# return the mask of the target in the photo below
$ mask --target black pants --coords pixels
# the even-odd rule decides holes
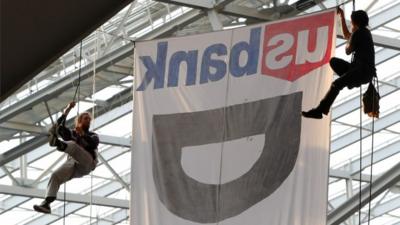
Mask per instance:
[[[348,63],[347,61],[334,57],[330,61],[330,65],[333,70],[339,77],[331,85],[330,89],[322,100],[317,108],[321,110],[324,114],[328,113],[334,101],[340,92],[344,87],[348,87],[350,89],[354,87],[358,87],[362,85],[370,82],[375,74],[374,65],[370,66],[359,63]]]

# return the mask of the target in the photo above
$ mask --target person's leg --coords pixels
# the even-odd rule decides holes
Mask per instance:
[[[68,141],[64,143],[68,144],[64,151],[66,153],[70,156],[77,161],[78,166],[82,167],[86,167],[90,169],[94,168],[93,167],[94,160],[90,153],[88,152],[80,146],[73,141]]]
[[[92,155],[80,146],[74,141],[62,141],[57,138],[55,134],[54,135],[53,139],[57,139],[56,140],[49,141],[49,143],[53,143],[57,146],[57,150],[62,151],[66,153],[75,160],[80,167],[83,168],[85,167],[90,170],[90,171],[94,169],[97,163],[98,162],[93,159]],[[51,130],[49,133],[52,134]]]
[[[57,135],[57,131],[58,127],[57,125],[53,125],[49,130],[48,135],[48,139],[49,145],[53,147],[57,147],[57,150],[62,151],[64,151],[67,146],[64,142],[58,139]]]
[[[332,84],[329,90],[326,94],[324,98],[320,101],[320,103],[317,107],[312,109],[308,111],[304,111],[303,110],[302,115],[307,118],[321,119],[323,116],[323,114],[327,115],[331,106],[338,95],[341,89],[333,83]]]
[[[62,141],[58,139],[57,134],[57,126],[53,126],[49,131],[49,142],[50,146],[54,146],[57,147],[57,150],[67,153],[69,155],[79,163],[83,164],[84,165],[92,165],[93,163],[93,157],[84,149],[80,146],[74,141]]]
[[[44,213],[50,213],[51,211],[50,205],[56,198],[60,185],[64,183],[73,178],[73,176],[75,168],[75,161],[71,158],[70,158],[63,164],[53,173],[52,174],[49,180],[45,197],[45,200],[39,205],[34,205],[33,207],[36,211]]]
[[[339,76],[341,76],[347,72],[350,68],[350,63],[344,60],[339,58],[334,57],[332,58],[331,58],[329,63],[334,72]]]
[[[330,88],[323,99],[320,102],[319,106],[317,107],[321,113],[325,114],[326,115],[328,114],[333,103],[336,98],[344,87],[338,85],[333,82]]]
[[[355,77],[356,73],[359,72],[357,68],[350,68],[347,72],[343,74],[331,84],[331,86],[329,90],[325,96],[320,102],[320,103],[317,107],[312,109],[308,111],[303,111],[302,114],[304,117],[317,119],[321,119],[323,116],[323,114],[327,115],[328,114],[333,103],[336,98],[339,94],[342,89],[347,86],[355,83],[356,82]]]

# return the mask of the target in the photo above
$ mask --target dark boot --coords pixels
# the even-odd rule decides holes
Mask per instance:
[[[318,107],[312,109],[308,111],[304,111],[303,110],[302,115],[307,118],[321,119],[323,117],[322,113],[323,114],[327,115],[328,114],[333,103],[342,88],[334,83],[333,83],[325,96],[321,101]]]
[[[39,205],[34,205],[33,207],[35,211],[47,214],[51,213],[51,211],[50,204],[57,198],[53,197],[46,197],[44,201]]]
[[[53,147],[54,146],[56,146],[56,143],[58,139],[57,134],[57,127],[58,126],[54,125],[49,129],[48,134],[48,139],[49,145]]]
[[[64,151],[67,146],[64,142],[59,140],[57,136],[57,132],[58,126],[54,125],[49,129],[48,136],[48,141],[50,146],[56,146],[58,151]]]
[[[34,204],[33,209],[38,212],[47,214],[51,213],[50,203],[46,202],[48,201],[44,201],[39,205],[35,205]]]
[[[318,108],[314,108],[308,111],[302,111],[302,115],[307,118],[320,119],[324,116],[322,114],[323,112]]]
[[[58,139],[56,141],[56,149],[59,151],[64,152],[67,146],[68,145],[64,142]]]

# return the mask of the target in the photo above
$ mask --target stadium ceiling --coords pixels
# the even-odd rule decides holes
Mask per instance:
[[[290,17],[322,10],[344,3],[347,19],[352,9],[352,1],[327,0],[323,1],[235,0],[162,0],[158,1],[140,0],[129,4],[116,15],[99,27],[82,41],[80,111],[89,110],[95,113],[94,129],[101,135],[101,164],[92,174],[76,182],[72,181],[67,184],[66,205],[61,201],[55,202],[52,215],[39,215],[32,210],[32,204],[39,202],[51,173],[58,165],[64,156],[46,145],[46,130],[59,115],[63,107],[72,99],[78,78],[80,44],[74,46],[0,104],[0,197],[1,203],[0,220],[16,224],[50,224],[62,221],[65,207],[66,219],[78,224],[125,224],[128,219],[129,195],[130,179],[130,160],[132,127],[126,122],[132,120],[132,101],[134,41],[201,33]],[[357,9],[365,9],[370,14],[370,27],[374,36],[381,100],[381,118],[374,122],[375,139],[373,166],[373,199],[371,209],[372,224],[381,225],[400,224],[400,137],[399,91],[400,81],[400,0],[365,0],[356,2]],[[359,90],[353,89],[341,94],[332,111],[332,128],[329,191],[327,206],[329,211],[328,224],[358,224],[358,193],[360,181],[363,189],[369,189],[372,123],[369,118],[362,116],[363,157],[359,158],[360,132]],[[343,42],[338,35],[336,55],[344,57]],[[361,218],[366,223],[368,207],[364,206]],[[369,193],[362,193],[362,202],[368,201]],[[63,199],[63,187],[58,199]]]
[[[25,83],[30,80],[41,71],[75,45],[83,38],[91,33],[98,27],[109,19],[133,0],[117,0],[113,1],[105,0],[88,0],[84,1],[74,0],[55,1],[49,0],[23,1],[19,0],[1,0],[1,50],[0,93],[0,102],[14,92]]]

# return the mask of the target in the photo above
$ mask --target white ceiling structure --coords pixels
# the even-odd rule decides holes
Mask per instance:
[[[63,224],[65,218],[66,224],[129,224],[129,189],[136,184],[130,183],[130,171],[132,124],[132,111],[133,61],[134,41],[201,33],[279,19],[324,10],[344,2],[347,20],[352,9],[352,1],[332,0],[299,1],[277,0],[162,0],[157,1],[139,0],[128,6],[82,41],[82,59],[80,63],[80,44],[70,50],[13,95],[0,104],[0,220],[10,224]],[[381,99],[381,117],[372,124],[371,118],[362,115],[362,158],[360,158],[360,130],[359,89],[346,90],[341,93],[333,108],[332,119],[330,171],[328,203],[328,224],[358,225],[358,210],[360,198],[364,206],[361,211],[362,224],[367,224],[370,175],[372,175],[371,225],[400,225],[400,84],[400,0],[358,0],[355,8],[366,10],[370,17],[370,27],[374,38]],[[79,111],[91,110],[95,117],[93,128],[101,136],[100,153],[100,166],[89,176],[71,181],[60,189],[59,199],[66,197],[66,204],[62,200],[52,203],[52,214],[38,214],[32,210],[32,205],[41,202],[50,175],[64,160],[63,154],[47,146],[46,129],[60,116],[60,112],[73,97],[78,80],[79,62],[82,69],[79,100]],[[343,40],[338,36],[336,55],[345,59]],[[374,137],[373,169],[371,174],[371,141],[372,128],[375,132]],[[362,192],[359,196],[360,177]],[[71,115],[78,113],[76,107]]]

